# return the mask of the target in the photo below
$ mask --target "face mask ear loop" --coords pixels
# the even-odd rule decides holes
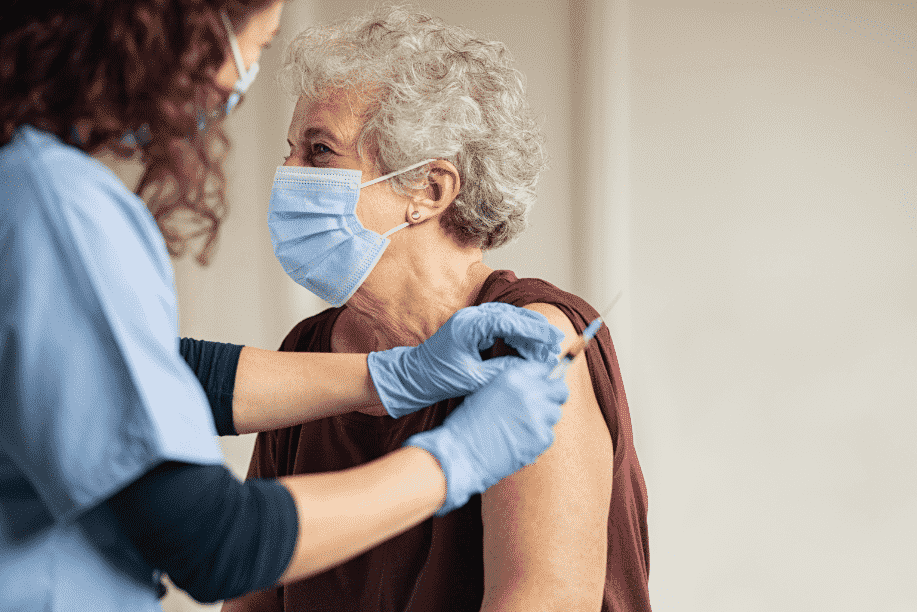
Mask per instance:
[[[405,228],[409,226],[411,224],[407,223],[404,223],[388,231],[383,234],[382,235],[383,238],[386,238],[397,231]]]
[[[235,63],[241,79],[245,79],[247,75],[247,71],[244,64],[238,44],[229,19],[224,10],[220,9],[220,15],[226,29]]]
[[[390,173],[369,181],[360,185],[361,189],[371,185],[388,179],[400,174],[437,160],[433,159],[428,159],[407,167]]]

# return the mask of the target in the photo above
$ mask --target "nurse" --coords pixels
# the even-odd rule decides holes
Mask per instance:
[[[365,355],[284,353],[186,339],[178,342],[176,302],[169,252],[180,253],[183,242],[170,223],[172,211],[188,211],[209,223],[208,246],[216,235],[222,182],[218,144],[226,142],[218,121],[236,104],[257,73],[257,57],[276,32],[283,6],[281,0],[74,0],[70,2],[12,4],[0,19],[0,552],[0,611],[157,610],[163,573],[201,602],[215,601],[301,579],[332,567],[436,514],[443,515],[535,459],[550,446],[568,387],[546,378],[562,335],[537,313],[498,303],[460,310],[423,344]],[[441,427],[412,436],[400,450],[348,471],[239,483],[225,468],[213,435],[274,429],[379,403],[395,418],[450,397],[467,396]],[[138,191],[147,194],[148,206],[90,155],[108,150],[122,156],[140,155],[147,169]],[[501,337],[522,355],[481,362],[479,352]]]

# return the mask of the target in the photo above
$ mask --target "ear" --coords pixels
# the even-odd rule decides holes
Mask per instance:
[[[414,204],[409,212],[409,216],[414,211],[420,212],[420,216],[417,220],[412,218],[408,220],[415,223],[437,216],[447,209],[459,194],[461,186],[458,170],[451,162],[441,159],[430,163],[428,167],[427,184],[425,188],[417,190],[413,198]]]

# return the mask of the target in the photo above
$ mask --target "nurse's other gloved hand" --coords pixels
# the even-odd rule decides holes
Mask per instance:
[[[436,514],[442,516],[466,503],[470,496],[481,493],[500,480],[532,462],[552,444],[554,439],[553,427],[561,417],[561,405],[566,402],[569,392],[563,379],[548,380],[552,365],[513,357],[505,357],[513,363],[489,384],[465,398],[438,428],[416,434],[407,439],[404,445],[424,448],[437,459],[446,477],[447,487],[446,502]]]
[[[482,360],[479,352],[492,346],[497,338],[502,338],[506,344],[514,348],[526,359],[556,364],[563,334],[540,313],[503,303],[486,303],[459,310],[432,336],[417,347],[398,347],[385,351],[370,353],[368,357],[369,372],[383,405],[391,416],[397,418],[446,399],[467,395],[479,389],[508,367],[509,362],[502,358]]]

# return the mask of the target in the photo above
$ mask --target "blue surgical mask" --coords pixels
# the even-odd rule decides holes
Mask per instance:
[[[336,307],[343,305],[356,291],[368,276],[390,243],[388,236],[410,224],[405,222],[382,235],[365,228],[357,217],[356,210],[360,189],[416,168],[435,160],[430,159],[361,184],[361,172],[357,170],[279,166],[274,179],[268,215],[268,222],[275,255],[288,275],[296,282]]]
[[[220,14],[227,32],[233,57],[238,71],[239,77],[234,85],[233,90],[226,102],[225,113],[228,116],[248,89],[257,76],[259,69],[259,65],[257,61],[253,63],[250,68],[246,70],[236,38],[230,21],[224,10],[220,10]]]

